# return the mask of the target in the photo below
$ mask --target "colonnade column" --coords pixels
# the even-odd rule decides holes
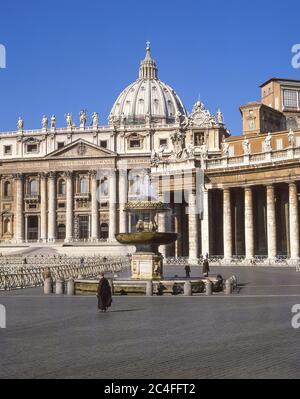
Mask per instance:
[[[196,198],[197,200],[196,194],[190,191],[188,200],[189,204],[189,209],[188,207],[189,212],[188,216],[189,236],[189,258],[191,263],[196,260],[198,259],[198,225],[197,220],[199,216],[197,209],[197,203]]]
[[[253,215],[253,195],[252,190],[250,187],[246,187],[248,188],[245,188],[245,242],[246,260],[251,260],[254,256],[254,229],[253,222],[254,224]]]
[[[299,256],[299,227],[298,204],[298,198],[297,187],[296,183],[289,183],[289,205],[290,237],[290,245],[291,259],[297,259]]]
[[[230,261],[232,257],[232,230],[231,209],[231,194],[230,189],[224,189],[223,194],[223,230],[224,252],[224,260],[226,261]]]
[[[55,240],[56,224],[56,174],[51,172],[48,176],[48,241],[50,242],[54,242]]]
[[[90,172],[91,178],[91,240],[93,241],[97,241],[99,233],[99,224],[98,205],[98,201],[97,180],[97,172],[95,171]]]
[[[43,172],[40,176],[40,190],[41,194],[40,211],[40,239],[44,242],[46,242],[47,238],[47,175]]]
[[[182,218],[181,220],[182,215],[181,212],[182,208],[182,204],[175,204],[175,233],[176,231],[179,235],[178,239],[177,240],[175,243],[175,256],[178,258],[183,255],[182,254]]]
[[[115,240],[116,228],[116,175],[115,170],[113,170],[109,178],[109,240]]]
[[[73,172],[69,171],[71,172],[66,172],[66,225],[66,236],[65,241],[70,243],[73,239],[73,186]]]
[[[24,200],[23,181],[23,175],[21,174],[17,174],[15,178],[16,178],[16,211],[15,232],[15,238],[17,243],[20,243],[24,241],[24,226],[23,205]]]
[[[168,222],[168,217],[170,213],[171,212],[164,212],[157,214],[157,216],[158,232],[165,232],[169,231]],[[160,245],[159,247],[159,251],[165,259],[166,258],[168,257],[168,246],[166,245]],[[159,200],[164,203],[166,202],[165,197],[163,193],[161,193],[159,197]]]
[[[274,186],[272,185],[268,185],[266,189],[266,193],[267,199],[266,198],[267,206],[267,231],[268,253],[268,259],[272,259],[276,258],[277,253],[276,236],[276,224],[275,201],[275,195]]]
[[[124,213],[125,204],[127,203],[128,193],[127,169],[120,169],[119,172],[119,232],[122,233],[126,233],[127,231],[127,215],[125,211]]]
[[[209,231],[209,194],[208,190],[203,190],[202,195],[202,211],[201,232],[201,238],[202,256],[205,257],[210,252]]]

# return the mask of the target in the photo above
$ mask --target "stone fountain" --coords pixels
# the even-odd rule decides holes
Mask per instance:
[[[133,232],[117,234],[116,238],[119,243],[127,245],[134,245],[137,251],[132,255],[131,266],[131,278],[138,280],[161,280],[163,277],[163,257],[159,251],[159,246],[171,244],[177,240],[179,234],[170,232],[159,232],[156,218],[161,213],[170,212],[168,205],[158,201],[133,201],[127,203],[124,210],[134,219],[136,223],[133,227]]]

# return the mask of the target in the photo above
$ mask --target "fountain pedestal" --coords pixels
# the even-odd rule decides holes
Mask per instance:
[[[137,215],[137,221],[134,232],[117,234],[116,237],[117,241],[123,244],[136,246],[136,253],[132,255],[131,268],[131,278],[138,280],[161,280],[163,276],[163,257],[158,249],[160,245],[167,245],[173,243],[178,237],[178,233],[166,232],[159,232],[157,223],[156,222],[156,215],[161,212],[166,212],[170,211],[167,205],[160,202],[149,201],[135,202],[134,201],[126,204],[125,211],[133,215]]]
[[[132,255],[131,268],[131,279],[148,280],[159,280],[162,278],[163,270],[163,256],[160,254],[139,252]]]

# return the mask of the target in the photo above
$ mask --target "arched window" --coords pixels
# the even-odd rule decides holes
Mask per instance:
[[[141,194],[141,187],[142,181],[141,176],[137,175],[136,175],[134,176],[133,176],[130,182],[130,194],[134,196],[140,196]]]
[[[142,99],[141,98],[138,102],[138,107],[137,114],[139,115],[143,115],[144,113],[144,100]]]
[[[141,194],[141,186],[142,180],[140,176],[136,176],[135,178],[134,187],[134,194],[138,196]]]
[[[154,109],[155,113],[158,113],[159,107],[159,101],[156,97],[156,99],[154,99]]]
[[[172,116],[173,116],[175,112],[174,113],[174,108],[173,104],[171,100],[168,100],[168,107],[169,115]]]
[[[10,229],[10,220],[9,218],[5,218],[3,222],[3,233],[6,234],[11,232]]]
[[[86,177],[82,177],[80,180],[80,193],[88,193],[88,181]]]
[[[8,197],[11,196],[11,183],[8,181],[7,180],[4,184],[4,197]]]
[[[108,195],[109,188],[108,187],[108,179],[106,177],[101,180],[100,188],[101,186],[101,195],[106,196]]]
[[[38,185],[37,180],[31,180],[29,184],[29,194],[33,195],[37,195],[38,193]]]
[[[130,101],[126,101],[124,109],[124,114],[127,115],[130,113],[131,103]]]
[[[58,188],[58,194],[61,195],[66,195],[66,185],[65,180],[61,179],[60,181],[59,179]]]

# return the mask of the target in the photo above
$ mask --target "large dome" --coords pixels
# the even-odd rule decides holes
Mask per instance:
[[[147,119],[154,123],[174,123],[176,117],[187,114],[186,110],[180,98],[172,88],[158,79],[157,74],[157,69],[155,61],[150,57],[150,48],[148,44],[146,51],[146,58],[141,62],[139,74],[139,78],[133,83],[128,86],[119,96],[114,104],[109,117],[110,123],[123,121],[128,124],[144,124]]]

